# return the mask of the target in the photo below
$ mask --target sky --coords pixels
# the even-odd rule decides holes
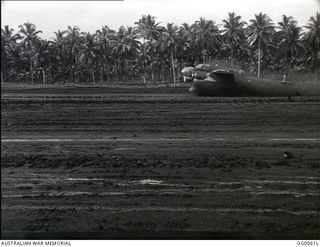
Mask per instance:
[[[77,26],[83,31],[92,33],[106,25],[113,29],[118,29],[121,25],[128,26],[133,26],[135,22],[139,20],[143,14],[150,14],[156,17],[158,22],[164,25],[172,22],[178,26],[185,22],[191,24],[201,17],[213,20],[220,25],[223,19],[227,18],[228,12],[234,12],[242,17],[243,20],[247,22],[260,12],[267,13],[276,25],[281,19],[283,14],[294,16],[300,26],[306,25],[310,17],[320,10],[320,0],[215,0],[140,0],[104,1],[11,1],[1,1],[1,26],[7,25],[17,31],[18,26],[28,21],[36,25],[37,29],[44,31],[40,36],[43,38],[49,39],[53,37],[55,31],[65,29],[69,26]]]

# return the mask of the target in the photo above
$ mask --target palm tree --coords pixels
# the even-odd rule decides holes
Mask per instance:
[[[134,28],[128,28],[126,29],[125,27],[121,26],[118,31],[112,42],[112,53],[116,58],[116,64],[118,72],[119,78],[119,80],[121,76],[123,80],[126,60],[127,59],[136,55],[137,52],[140,47],[140,42],[136,39],[138,39],[138,36],[133,29]]]
[[[155,17],[150,15],[143,15],[141,19],[140,18],[138,22],[135,22],[136,28],[137,31],[140,37],[144,39],[143,44],[145,41],[146,40],[157,40],[160,36],[163,30],[163,28],[158,21],[158,24]]]
[[[9,45],[13,42],[15,42],[20,39],[23,38],[18,33],[13,35],[14,29],[8,27],[10,26],[6,25],[1,30],[1,44],[8,45]]]
[[[303,44],[301,40],[301,28],[297,26],[297,22],[294,20],[292,16],[286,17],[288,16],[284,15],[282,21],[278,23],[279,25],[280,30],[276,33],[276,38],[278,42],[278,48],[280,52],[280,53],[284,54],[285,58],[285,63],[287,63],[286,76],[288,76],[289,68],[293,66],[293,62],[294,58],[298,55],[299,51],[303,50],[304,48]]]
[[[173,79],[174,85],[176,82],[175,68],[174,61],[174,53],[176,53],[176,49],[177,43],[176,45],[177,37],[177,33],[178,27],[176,26],[172,23],[168,23],[166,28],[165,28],[161,38],[159,41],[161,45],[162,52],[164,51],[168,51],[170,55],[171,64]]]
[[[95,78],[94,67],[96,59],[98,52],[98,45],[96,41],[95,35],[91,35],[88,31],[88,33],[82,33],[84,36],[84,41],[81,45],[80,43],[80,51],[79,62],[82,62],[91,68],[92,83],[95,84]]]
[[[138,57],[138,54],[141,49],[141,43],[139,40],[139,36],[136,29],[133,27],[129,27],[127,26],[125,30],[125,38],[124,42],[129,45],[128,53],[126,55],[126,65],[129,61],[130,62],[130,66],[125,66],[125,68],[127,68],[133,66],[133,67],[138,65],[138,62],[136,58]],[[130,70],[127,69],[127,73],[129,73]]]
[[[137,32],[140,38],[142,38],[141,50],[142,54],[141,56],[142,62],[143,78],[144,83],[146,83],[146,69],[145,69],[147,61],[148,54],[146,54],[146,42],[151,42],[154,40],[158,40],[160,36],[163,31],[163,27],[158,23],[156,22],[156,18],[153,16],[149,15],[143,15],[141,19],[140,18],[138,22],[135,22]]]
[[[217,25],[211,20],[205,20],[207,19],[201,17],[199,20],[194,23],[191,27],[193,34],[193,41],[194,45],[198,47],[199,50],[202,55],[202,61],[204,62],[206,59],[208,55],[212,54],[212,50],[217,52],[220,41],[219,43],[219,38],[220,32]]]
[[[224,22],[223,29],[224,27],[223,34],[223,38],[229,48],[230,48],[231,66],[234,67],[234,57],[236,52],[237,54],[237,49],[239,49],[245,38],[244,28],[245,22],[240,21],[241,17],[242,16],[236,15],[233,11],[232,13],[228,13],[228,19],[224,19],[223,22]]]
[[[24,51],[24,47],[17,43],[12,43],[11,45],[7,47],[6,52],[7,52],[6,57],[6,62],[5,66],[7,76],[6,79],[10,81],[10,77],[11,79],[13,76],[14,81],[18,81],[26,75],[25,71],[28,71],[29,67],[29,58],[25,52]]]
[[[307,26],[304,26],[309,30],[306,34],[306,38],[309,48],[310,46],[312,57],[313,57],[315,73],[315,79],[317,83],[318,81],[318,73],[319,65],[318,65],[320,46],[320,12],[317,12],[315,17],[311,17]]]
[[[58,56],[60,60],[64,57],[64,48],[66,45],[66,38],[65,34],[68,32],[65,30],[61,31],[61,30],[56,31],[58,32],[54,32],[55,36],[56,37],[53,37],[51,42],[52,42],[56,50]]]
[[[35,50],[35,64],[40,67],[42,74],[42,78],[44,86],[46,83],[46,79],[45,70],[48,65],[49,67],[50,61],[50,56],[49,51],[50,53],[49,46],[49,42],[45,40],[40,40],[40,42],[36,45]]]
[[[250,20],[251,24],[249,25],[247,30],[248,34],[248,40],[250,45],[254,45],[258,44],[258,71],[257,75],[259,79],[260,76],[261,70],[261,54],[262,50],[266,47],[271,40],[274,32],[274,27],[272,21],[266,14],[260,13],[255,15],[255,19]]]
[[[67,30],[59,30],[56,32],[54,32],[55,35],[50,42],[51,45],[50,48],[51,63],[50,68],[51,77],[54,78],[64,77],[69,72],[65,72],[68,70],[68,52],[66,51],[67,43],[66,36]],[[52,70],[54,70],[54,74],[53,76]]]
[[[28,53],[29,57],[29,71],[31,79],[31,83],[33,84],[34,83],[33,68],[33,59],[32,61],[34,54],[34,47],[37,42],[39,42],[39,39],[38,34],[43,32],[39,30],[37,31],[35,25],[29,22],[28,22],[21,25],[19,26],[20,30],[19,31],[22,35],[23,39],[21,43],[26,49]]]
[[[67,52],[69,59],[69,66],[71,66],[70,72],[73,71],[74,80],[77,84],[78,80],[77,74],[78,72],[78,61],[80,42],[80,29],[76,26],[73,27],[69,26],[68,26],[66,39],[65,46],[67,50],[66,52]]]
[[[99,52],[100,72],[100,79],[102,83],[104,78],[103,73],[106,69],[107,66],[109,71],[109,69],[111,62],[111,49],[112,49],[111,45],[112,41],[116,35],[116,32],[108,27],[109,26],[105,26],[100,30],[96,30],[97,41],[99,48]]]
[[[7,68],[8,56],[10,56],[10,54],[11,46],[15,44],[17,40],[21,39],[22,37],[18,34],[13,34],[14,30],[7,25],[5,25],[3,30],[2,28],[1,31],[1,77],[1,82],[3,86],[4,81],[4,77],[6,77]]]

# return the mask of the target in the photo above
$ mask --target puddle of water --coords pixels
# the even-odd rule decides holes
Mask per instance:
[[[117,148],[113,149],[116,151],[129,150],[133,150],[137,148],[128,148],[122,147],[124,148]]]
[[[163,181],[150,179],[142,179],[144,180],[133,181],[131,182],[140,184],[145,185],[158,185],[162,183],[163,183]]]
[[[299,185],[310,184],[320,184],[320,182],[310,181],[296,181],[280,180],[244,180],[244,182],[252,183],[265,184],[295,184]]]
[[[315,185],[320,184],[320,182],[314,181],[299,181],[281,180],[243,180],[241,181],[223,182],[209,182],[209,184],[226,185],[243,185],[247,183],[252,184],[287,184],[302,185],[306,185],[310,184],[311,185]]]
[[[105,179],[97,178],[68,178],[65,180],[72,181],[101,181]]]

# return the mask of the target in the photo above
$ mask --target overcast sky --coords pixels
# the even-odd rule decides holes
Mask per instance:
[[[315,15],[320,8],[320,0],[235,0],[127,0],[122,1],[1,1],[1,26],[8,25],[16,30],[20,24],[29,21],[35,24],[39,30],[43,31],[42,38],[53,38],[53,32],[59,30],[65,29],[69,26],[78,26],[82,31],[93,32],[105,25],[115,29],[119,28],[121,25],[132,26],[144,14],[151,14],[157,17],[157,21],[165,25],[166,23],[171,22],[179,25],[185,22],[191,24],[200,17],[211,19],[219,23],[226,18],[228,12],[234,12],[242,16],[243,20],[248,22],[254,15],[260,12],[265,12],[272,18],[275,23],[281,20],[282,14],[291,15],[297,20],[299,25],[306,25],[310,17]]]

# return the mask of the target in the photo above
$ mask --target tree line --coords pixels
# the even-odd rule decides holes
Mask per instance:
[[[38,36],[43,31],[37,30],[35,25],[29,22],[19,26],[17,31],[6,25],[1,30],[1,80],[7,82],[26,82],[37,83],[72,82],[78,83],[85,82],[129,81],[160,82],[168,81],[175,82],[181,79],[179,71],[186,66],[193,66],[199,63],[227,64],[229,67],[242,69],[259,77],[267,73],[282,73],[288,75],[291,70],[314,73],[316,81],[318,76],[320,45],[320,13],[318,12],[310,18],[306,26],[300,27],[292,16],[282,15],[282,21],[275,24],[267,14],[263,13],[256,14],[248,23],[244,22],[238,14],[228,12],[228,16],[221,25],[209,19],[201,18],[190,25],[185,23],[180,26],[170,23],[164,26],[151,15],[143,15],[133,26],[127,27],[121,26],[117,31],[105,26],[93,33],[83,32],[76,26],[70,26],[65,30],[58,30],[50,40],[43,39]]]

